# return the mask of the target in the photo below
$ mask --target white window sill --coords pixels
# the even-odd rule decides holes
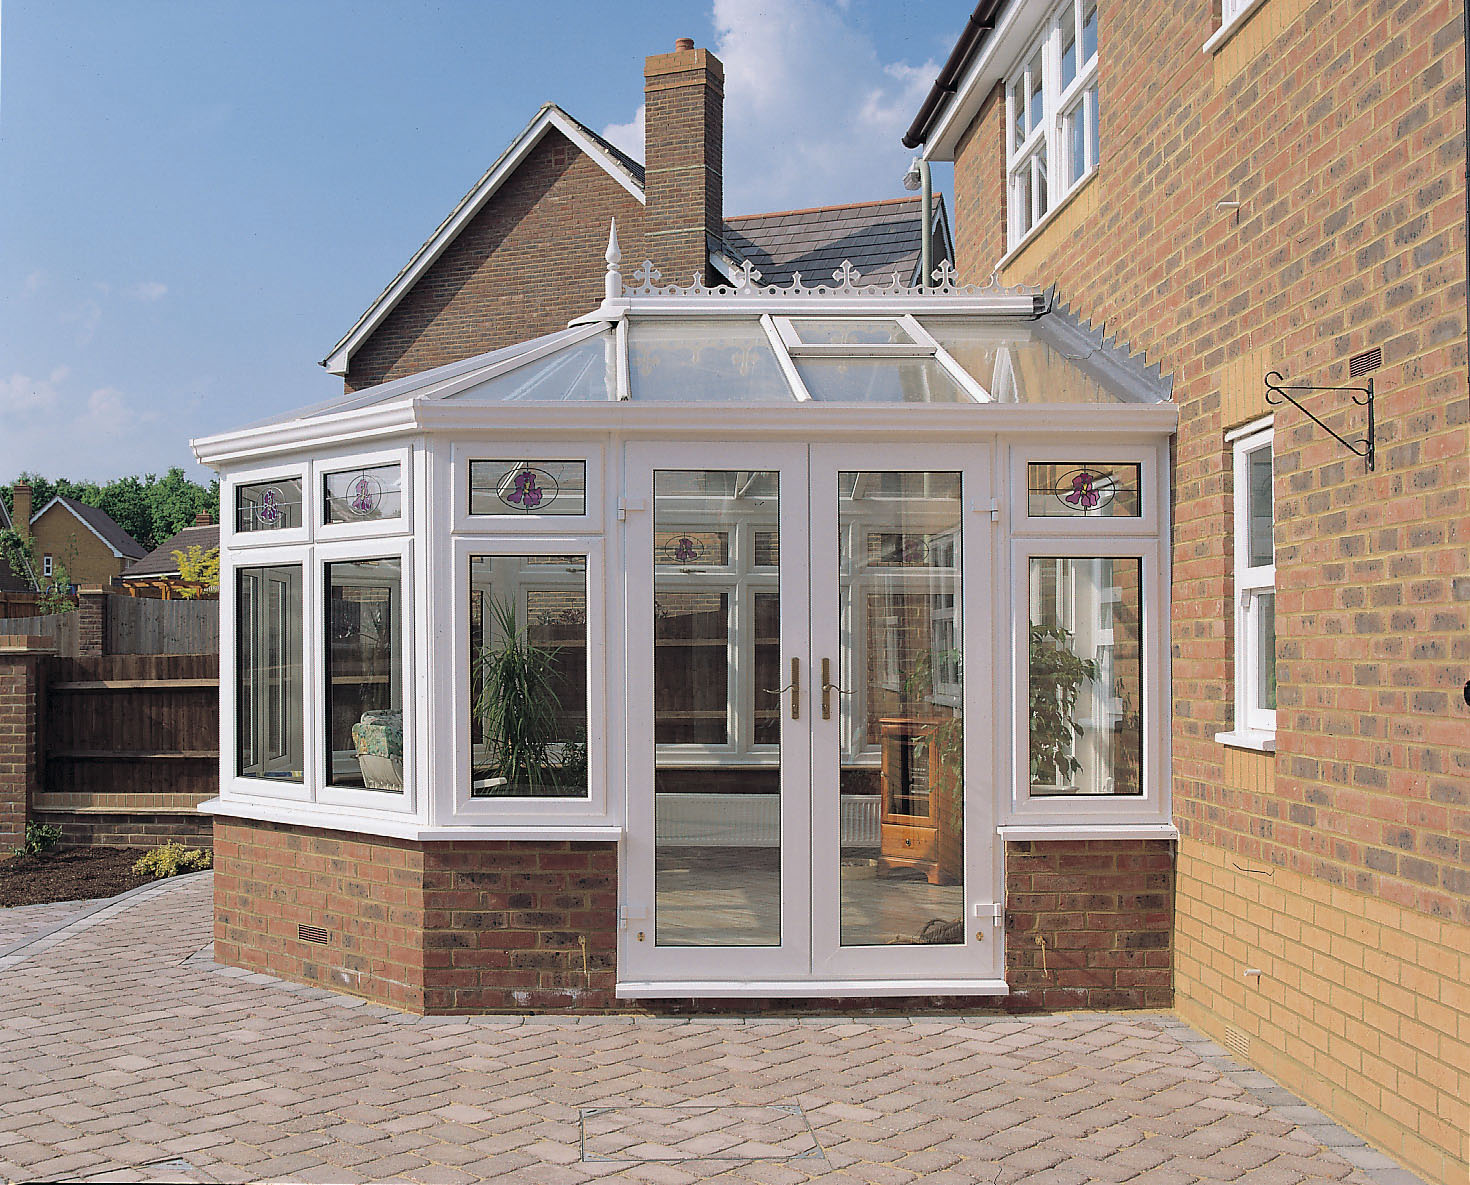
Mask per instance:
[[[1060,215],[1100,172],[1100,165],[1096,164],[1081,177],[1074,186],[1029,229],[1020,241],[1006,252],[994,267],[997,272],[1008,266],[1056,217]]]
[[[581,822],[430,826],[413,819],[369,815],[365,812],[336,811],[313,804],[246,802],[216,798],[200,804],[198,811],[209,815],[417,841],[494,840],[601,842],[620,841],[623,833],[621,825],[600,822]]]
[[[1004,841],[1037,841],[1155,839],[1178,839],[1178,829],[1171,823],[1142,824],[1100,823],[1087,825],[1071,824],[1010,824],[998,826],[997,833]]]
[[[1226,44],[1244,25],[1253,13],[1264,4],[1266,0],[1251,0],[1229,21],[1221,26],[1202,46],[1202,53],[1213,54]]]
[[[1275,733],[1261,730],[1244,729],[1215,734],[1215,741],[1228,747],[1271,753],[1275,752]]]

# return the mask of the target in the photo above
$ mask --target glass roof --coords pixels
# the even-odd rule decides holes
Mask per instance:
[[[826,357],[804,357],[796,360],[797,370],[813,399],[821,402],[896,403],[968,403],[971,399],[933,357],[866,357],[853,359]]]
[[[913,344],[913,338],[895,319],[849,318],[793,318],[791,323],[798,340],[804,344]]]
[[[794,398],[763,327],[757,318],[709,318],[669,319],[630,321],[628,329],[629,399],[636,401],[671,402],[774,403],[790,402]]]
[[[616,350],[613,332],[605,330],[592,337],[568,346],[462,391],[445,396],[458,402],[479,403],[553,402],[598,400],[605,401],[616,397]]]

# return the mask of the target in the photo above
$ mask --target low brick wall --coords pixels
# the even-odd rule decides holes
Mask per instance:
[[[1006,845],[1007,927],[1006,978],[1012,990],[1006,1006],[1015,1011],[1046,1009],[1171,1007],[1173,1002],[1173,933],[1175,882],[1173,842],[1164,840],[1012,842]]]
[[[198,848],[209,848],[212,843],[212,819],[194,809],[162,811],[112,811],[47,809],[45,796],[38,796],[31,816],[37,822],[61,827],[65,845],[70,846],[114,846],[151,848],[173,840]]]
[[[616,847],[610,843],[504,841],[425,843],[221,818],[215,820],[215,950],[217,961],[346,992],[420,1013],[474,1013],[504,1011],[606,1011],[615,1009]]]

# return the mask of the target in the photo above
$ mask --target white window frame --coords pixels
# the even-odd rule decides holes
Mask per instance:
[[[1254,565],[1250,564],[1249,479],[1249,457],[1263,448],[1272,450],[1274,473],[1274,435],[1271,420],[1256,422],[1226,436],[1232,448],[1233,496],[1233,543],[1232,552],[1235,646],[1234,695],[1234,729],[1217,735],[1216,740],[1229,745],[1275,751],[1276,711],[1261,706],[1257,697],[1265,660],[1258,643],[1262,596],[1275,594],[1274,541],[1272,564]],[[1272,498],[1274,524],[1274,484]]]
[[[52,554],[48,553],[43,555],[42,564],[42,574],[44,578],[51,578],[54,574],[54,558]]]
[[[485,535],[520,534],[548,535],[600,533],[604,528],[607,514],[604,450],[600,445],[582,440],[518,440],[514,438],[488,438],[454,442],[450,451],[452,506],[451,519],[455,532]],[[470,513],[470,462],[504,459],[516,458],[534,465],[539,462],[580,461],[585,464],[585,494],[583,515],[521,514],[482,515]]]
[[[271,465],[230,472],[221,482],[221,553],[237,549],[269,547],[307,543],[311,541],[315,517],[312,512],[312,466],[309,460],[283,460]],[[285,480],[300,480],[302,490],[301,526],[297,527],[244,532],[237,530],[238,518],[237,493],[238,487]]]
[[[1221,20],[1219,26],[1206,41],[1202,47],[1203,53],[1213,53],[1226,43],[1246,22],[1251,16],[1266,0],[1221,0]]]
[[[360,539],[412,534],[414,521],[413,492],[413,450],[407,445],[394,448],[326,454],[315,458],[310,467],[311,488],[304,495],[317,540],[322,542],[346,539]],[[400,513],[396,518],[335,523],[325,521],[325,483],[328,475],[385,465],[398,465],[400,477]]]
[[[1100,46],[1086,62],[1079,61],[1075,77],[1064,89],[1061,81],[1063,31],[1070,22],[1079,60],[1082,52],[1084,15],[1091,0],[1065,0],[1048,16],[1043,33],[1032,41],[1005,82],[1007,231],[1009,251],[1017,248],[1034,234],[1075,190],[1079,189],[1097,171],[1098,137],[1099,117],[1097,87]],[[1034,82],[1030,67],[1039,50],[1041,58],[1042,81],[1041,92],[1042,112],[1034,127],[1029,126],[1019,142],[1016,133],[1016,96],[1018,83],[1023,102],[1029,105]],[[1067,118],[1079,112],[1084,124],[1083,165],[1075,182],[1067,180],[1072,171],[1069,145],[1063,131]],[[1029,193],[1030,210],[1022,209]],[[1044,185],[1045,201],[1040,196]]]

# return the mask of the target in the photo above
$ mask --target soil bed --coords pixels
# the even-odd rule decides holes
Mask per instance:
[[[144,853],[144,849],[109,847],[72,847],[32,856],[18,855],[0,860],[0,907],[6,907],[109,897],[153,880],[151,876],[134,874],[131,867]]]

